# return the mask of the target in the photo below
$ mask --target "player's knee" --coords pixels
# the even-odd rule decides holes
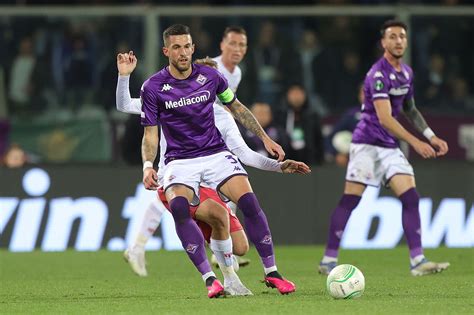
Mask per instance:
[[[169,202],[170,208],[174,219],[176,223],[181,223],[190,218],[189,208],[189,204],[186,198],[181,196],[178,196],[173,199]]]
[[[240,241],[233,244],[233,251],[234,255],[240,256],[244,256],[249,250],[249,243],[245,241]]]
[[[258,215],[261,210],[258,200],[256,196],[253,192],[249,192],[240,197],[240,198],[237,203],[238,207],[246,217],[252,217]]]

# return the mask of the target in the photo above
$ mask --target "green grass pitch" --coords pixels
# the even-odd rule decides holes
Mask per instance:
[[[276,246],[277,263],[282,274],[297,284],[297,292],[284,297],[260,282],[263,277],[263,271],[254,249],[247,255],[253,262],[239,272],[241,279],[255,294],[250,297],[230,297],[211,300],[207,298],[205,287],[199,275],[183,252],[152,251],[147,254],[149,277],[139,278],[133,274],[119,252],[77,252],[71,251],[59,253],[10,253],[4,250],[0,251],[0,313],[75,313],[196,314],[399,314],[473,314],[474,306],[474,249],[440,249],[426,250],[427,257],[435,261],[451,261],[451,267],[444,273],[422,277],[411,277],[408,268],[407,248],[402,247],[391,250],[342,250],[339,263],[350,263],[360,268],[366,277],[366,291],[359,300],[333,300],[325,291],[326,278],[316,273],[316,267],[323,251],[323,247],[309,246]],[[222,279],[217,269],[216,274]]]

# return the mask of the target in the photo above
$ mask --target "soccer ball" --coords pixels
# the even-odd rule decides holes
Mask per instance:
[[[364,276],[360,270],[354,266],[349,264],[343,264],[335,267],[329,274],[327,280],[327,291],[333,298],[338,299],[350,299],[359,297],[363,294],[365,287],[365,280]]]

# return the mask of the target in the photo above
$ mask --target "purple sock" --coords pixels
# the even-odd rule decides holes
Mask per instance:
[[[410,256],[413,258],[419,255],[423,254],[421,239],[421,226],[419,210],[419,195],[414,187],[405,192],[398,197],[402,203],[402,223],[404,231],[405,236],[407,241],[410,252]]]
[[[257,199],[254,193],[250,192],[243,195],[238,201],[237,205],[244,215],[244,222],[246,230],[250,240],[253,242],[266,269],[275,266],[275,262],[271,232],[265,215],[261,208]]]
[[[211,268],[207,258],[203,236],[201,231],[194,220],[190,217],[189,210],[189,203],[185,197],[178,196],[171,200],[169,204],[174,219],[177,234],[181,241],[183,246],[192,262],[201,274],[203,275],[211,271]]]
[[[332,213],[330,224],[328,240],[326,248],[325,255],[326,256],[337,258],[341,239],[346,225],[350,217],[352,210],[356,208],[362,196],[344,194],[340,200],[339,203]]]

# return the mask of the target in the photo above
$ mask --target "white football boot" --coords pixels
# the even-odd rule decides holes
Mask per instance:
[[[134,246],[126,249],[123,255],[125,260],[127,261],[134,273],[141,277],[145,277],[149,274],[147,274],[145,257],[145,253],[144,249],[136,246]]]

